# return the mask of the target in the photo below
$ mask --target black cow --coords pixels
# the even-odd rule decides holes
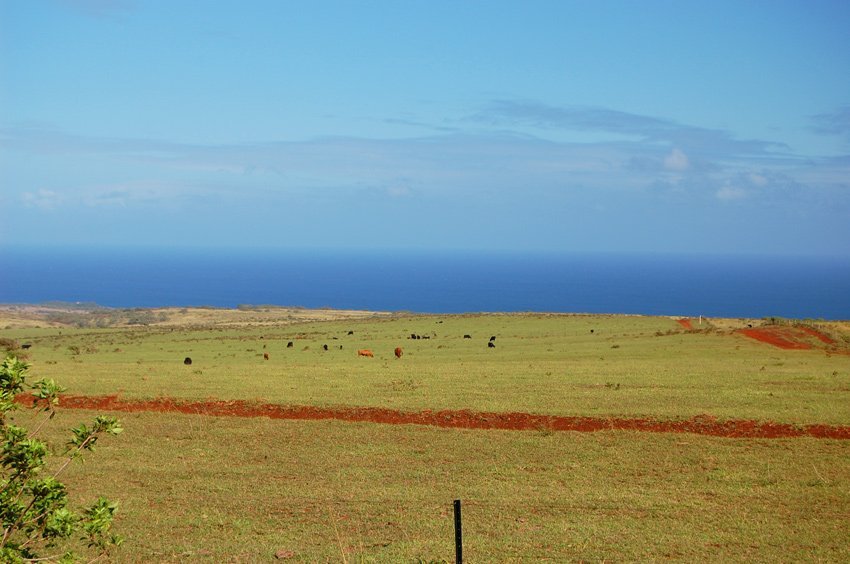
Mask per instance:
[[[192,363],[192,359],[189,357],[185,357],[184,361],[184,365],[191,365]]]
[[[491,342],[495,341],[496,340],[496,336],[491,336],[489,340]]]
[[[470,339],[472,338],[471,335],[467,334],[464,334],[463,338],[466,339]]]
[[[488,341],[488,348],[495,348],[495,346],[496,346],[494,342],[490,341],[489,343]]]
[[[326,344],[323,345],[323,350],[326,351],[328,351],[328,345]]]
[[[291,341],[290,340],[287,344],[287,348],[292,348],[294,345],[295,344]]]
[[[21,345],[21,349],[25,350],[31,348],[32,345],[30,343],[26,343]]]

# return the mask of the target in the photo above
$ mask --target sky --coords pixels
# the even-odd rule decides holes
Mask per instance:
[[[850,2],[815,0],[468,1],[100,0],[0,0],[0,247],[173,246],[177,247],[694,253],[850,256]]]

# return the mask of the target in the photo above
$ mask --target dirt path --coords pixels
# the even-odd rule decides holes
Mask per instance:
[[[274,419],[311,420],[333,419],[337,420],[391,424],[411,424],[455,428],[480,429],[570,431],[589,432],[608,430],[624,430],[663,433],[686,433],[735,438],[779,438],[808,437],[850,440],[850,426],[814,424],[800,425],[744,420],[718,420],[712,417],[700,416],[685,420],[657,420],[646,418],[605,418],[549,416],[515,412],[499,413],[455,410],[408,412],[372,407],[348,408],[326,408],[306,406],[290,406],[241,401],[186,401],[169,398],[160,398],[149,400],[126,400],[113,396],[67,396],[61,398],[60,407],[109,411],[179,413],[210,416],[265,417]],[[19,403],[32,403],[32,396],[21,395],[16,398]]]

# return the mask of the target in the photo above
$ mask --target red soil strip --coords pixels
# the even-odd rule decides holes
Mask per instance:
[[[743,334],[756,340],[770,344],[779,348],[786,349],[807,350],[812,348],[811,344],[799,340],[802,336],[796,328],[771,326],[765,327],[742,329],[738,330]]]
[[[406,412],[376,407],[332,408],[267,404],[237,400],[227,401],[185,401],[168,398],[160,398],[149,400],[123,400],[115,396],[62,396],[60,405],[67,408],[130,412],[169,412],[213,416],[252,417],[266,417],[274,419],[309,420],[333,419],[347,421],[392,424],[411,424],[453,428],[482,429],[568,431],[590,432],[608,430],[624,430],[663,433],[686,433],[735,438],[777,438],[808,437],[850,440],[850,426],[822,425],[797,425],[747,420],[731,420],[719,421],[714,417],[700,416],[685,420],[655,420],[647,418],[606,418],[549,416],[515,412],[500,413],[457,410]],[[15,399],[20,403],[32,403],[32,397],[22,394]]]
[[[810,350],[816,347],[830,355],[834,354],[850,356],[850,348],[838,344],[835,340],[811,327],[803,326],[764,326],[756,328],[741,329],[737,331],[748,337],[783,349]],[[820,346],[818,341],[826,346]]]
[[[688,330],[692,330],[693,329],[692,325],[691,320],[687,318],[682,318],[684,319],[678,319],[677,322],[678,323],[683,327]]]
[[[798,326],[797,329],[820,340],[822,342],[826,344],[831,345],[836,344],[835,340],[811,327],[802,326]]]

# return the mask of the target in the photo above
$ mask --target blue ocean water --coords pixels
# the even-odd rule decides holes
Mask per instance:
[[[636,254],[558,254],[322,251],[182,250],[147,249],[75,250],[35,250],[0,248],[0,303],[37,303],[48,301],[92,302],[113,307],[198,306],[234,307],[239,304],[253,304],[444,313],[491,311],[519,311],[652,314],[657,315],[850,319],[850,257],[695,256]]]

